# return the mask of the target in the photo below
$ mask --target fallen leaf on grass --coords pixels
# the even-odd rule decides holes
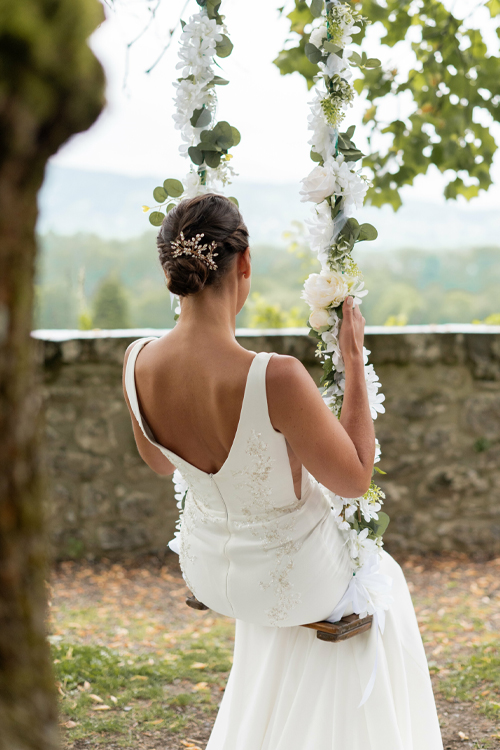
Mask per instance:
[[[458,733],[459,738],[463,741],[468,740],[469,738],[464,732],[460,731]]]
[[[191,668],[198,669],[205,669],[208,665],[209,664],[198,662],[194,662],[196,663],[190,664]]]
[[[209,689],[208,684],[207,682],[200,682],[195,685],[194,685],[192,689],[193,691],[197,691],[202,690]]]
[[[111,707],[107,705],[103,704],[105,705],[101,705],[93,706],[92,705],[91,710],[98,711],[111,710]]]
[[[104,703],[103,699],[99,696],[95,694],[89,694],[89,697],[95,702],[100,703]]]
[[[156,720],[147,721],[145,722],[146,724],[157,725],[163,723],[164,719],[158,719]]]
[[[69,729],[76,728],[74,727],[78,726],[78,723],[71,720],[67,721],[62,726]]]
[[[147,681],[148,677],[146,676],[140,675],[136,675],[131,678],[131,681],[140,680]]]
[[[179,655],[173,654],[165,654],[164,657],[163,657],[165,661],[174,661],[180,658]]]
[[[118,701],[118,700],[115,696],[111,695],[110,694],[110,699],[115,705]]]

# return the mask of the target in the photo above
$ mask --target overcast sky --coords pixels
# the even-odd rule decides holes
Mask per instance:
[[[51,161],[61,166],[134,175],[183,176],[190,165],[178,155],[179,135],[172,124],[173,102],[172,80],[179,74],[175,69],[179,29],[170,47],[152,73],[147,76],[144,72],[157,58],[180,14],[185,0],[163,0],[151,27],[130,51],[127,85],[124,89],[126,44],[141,31],[148,17],[145,0],[118,0],[118,12],[106,11],[107,19],[90,39],[91,46],[105,68],[107,80],[107,108],[90,130],[72,138]],[[223,0],[223,10],[235,49],[229,58],[220,61],[222,74],[230,80],[229,86],[218,87],[219,97],[218,119],[226,119],[240,130],[243,140],[234,150],[233,164],[241,179],[256,182],[297,182],[310,171],[307,123],[308,103],[311,95],[300,75],[282,76],[272,62],[286,39],[288,20],[279,18],[273,0],[254,0],[250,5],[239,0]],[[436,169],[430,176],[419,178],[414,188],[405,188],[407,194],[422,199],[442,200],[442,177]],[[494,171],[495,187],[472,202],[471,207],[490,207],[500,202],[500,159],[496,159]],[[492,50],[496,52],[497,38],[487,10],[482,10],[472,19],[486,31]],[[377,45],[377,30],[373,27],[365,48],[373,56],[379,56],[387,64],[391,57],[382,57]],[[400,67],[411,65],[411,54],[400,48],[394,48],[389,54]],[[347,125],[360,123],[364,108],[359,101],[346,120]],[[445,0],[446,5],[453,3],[458,11],[470,8],[471,0]],[[194,0],[189,0],[182,17],[185,21],[198,7]],[[500,128],[495,125],[495,135],[500,141]],[[398,110],[394,107],[387,115],[396,115]]]

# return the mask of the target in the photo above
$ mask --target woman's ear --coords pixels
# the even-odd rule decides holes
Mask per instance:
[[[238,261],[238,270],[245,278],[249,278],[251,274],[251,262],[250,247],[247,247],[245,251],[239,254]]]

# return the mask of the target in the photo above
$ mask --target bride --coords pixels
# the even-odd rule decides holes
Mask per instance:
[[[171,548],[178,550],[184,581],[196,597],[215,612],[235,619],[235,643],[233,664],[207,750],[442,750],[442,739],[426,659],[410,595],[401,568],[390,555],[382,551],[381,572],[392,580],[392,603],[385,615],[385,624],[340,643],[320,641],[315,631],[300,625],[328,619],[350,596],[353,571],[345,543],[320,484],[343,497],[359,497],[369,489],[375,453],[375,438],[365,383],[362,353],[365,321],[350,297],[344,302],[340,344],[346,372],[345,394],[340,420],[329,410],[305,367],[295,357],[243,349],[235,338],[235,320],[250,291],[251,265],[248,230],[236,205],[221,195],[207,194],[181,201],[165,218],[157,239],[160,261],[170,290],[181,298],[181,313],[175,328],[164,336],[142,338],[127,347],[124,365],[124,391],[140,456],[159,475],[170,475],[178,468],[188,486],[180,533]],[[352,612],[352,600],[341,611]]]

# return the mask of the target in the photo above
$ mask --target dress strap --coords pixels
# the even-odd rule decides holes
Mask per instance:
[[[275,432],[270,420],[268,406],[266,383],[266,374],[269,361],[274,352],[259,352],[256,357],[249,374],[246,391],[245,416],[249,423],[256,424],[261,428],[263,427],[270,428]]]
[[[128,357],[125,372],[125,387],[132,411],[143,433],[147,439],[157,445],[154,437],[149,427],[143,418],[140,411],[135,383],[135,365],[137,357],[140,351],[145,344],[150,341],[159,338],[154,336],[145,337],[136,341],[133,346]]]

